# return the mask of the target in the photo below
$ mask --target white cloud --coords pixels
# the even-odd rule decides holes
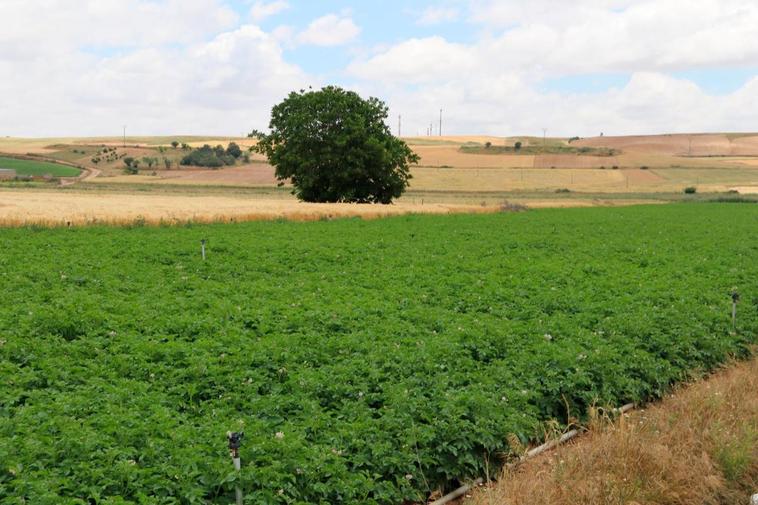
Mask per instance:
[[[670,77],[678,71],[699,68],[758,67],[758,38],[749,34],[758,23],[758,3],[750,0],[604,0],[575,2],[495,0],[475,0],[469,3],[469,21],[481,26],[476,38],[468,43],[453,43],[439,36],[405,40],[358,57],[347,67],[347,75],[359,80],[362,92],[387,97],[393,115],[402,114],[407,132],[423,132],[444,107],[448,133],[537,134],[547,125],[553,134],[642,133],[674,131],[755,129],[751,116],[758,115],[757,91],[758,78],[733,93],[714,97],[690,81]],[[544,90],[545,79],[609,73],[632,76],[627,85],[601,92],[583,93]]]
[[[538,134],[545,125],[551,134],[578,135],[720,130],[754,130],[758,109],[758,76],[732,93],[713,95],[687,80],[673,77],[685,70],[731,68],[758,68],[758,38],[752,34],[758,23],[758,2],[747,0],[593,0],[566,2],[549,0],[448,0],[436,9],[455,9],[467,19],[470,40],[456,43],[441,36],[378,40],[373,48],[356,43],[324,53],[352,55],[353,62],[325,78],[387,101],[394,117],[402,113],[405,132],[423,132],[444,108],[446,133]],[[125,122],[133,133],[155,134],[172,132],[234,134],[267,125],[270,108],[290,91],[322,84],[289,61],[300,45],[339,46],[356,40],[360,32],[348,11],[317,18],[301,33],[285,23],[267,34],[253,20],[282,7],[283,1],[262,0],[251,8],[251,25],[244,25],[224,0],[0,0],[0,108],[0,135],[100,135],[118,131]],[[630,76],[629,82],[605,91],[586,93],[564,91],[544,83],[554,78],[610,73]],[[428,21],[446,18],[439,13],[429,16]]]
[[[751,35],[758,24],[758,2],[751,0],[605,0],[574,2],[555,2],[551,0],[533,0],[529,2],[486,0],[474,0],[471,4],[471,19],[485,27],[490,32],[502,55],[526,54],[533,62],[555,73],[572,73],[614,71],[630,72],[652,70],[667,71],[706,65],[755,64],[758,59],[758,38]]]
[[[321,46],[327,47],[343,45],[355,39],[360,34],[360,28],[355,24],[351,18],[346,16],[333,14],[328,14],[312,21],[306,29],[297,35],[297,41],[301,44]]]
[[[448,42],[441,37],[436,36],[422,39],[411,39],[398,44],[366,60],[353,62],[347,69],[349,74],[367,80],[404,83],[408,84],[448,80],[460,73],[475,70],[478,66],[476,51],[472,47]]]
[[[253,21],[257,23],[267,18],[286,10],[290,7],[288,2],[283,0],[274,0],[268,2],[260,1],[256,1],[254,5],[251,7],[250,16]]]
[[[0,73],[11,78],[0,79],[0,108],[3,118],[0,135],[58,136],[65,135],[97,135],[118,134],[121,124],[127,124],[130,132],[137,134],[198,133],[241,134],[254,127],[263,128],[268,124],[270,108],[292,90],[320,84],[297,67],[285,61],[279,43],[270,35],[252,24],[218,34],[207,42],[201,41],[178,47],[145,47],[101,57],[73,50],[52,59],[39,58],[20,63],[0,58]]]
[[[110,0],[1,0],[0,5],[0,17],[3,21],[3,29],[0,35],[0,58],[18,57],[24,58],[43,52],[47,55],[69,52],[83,46],[99,49],[115,47],[138,47],[195,42],[234,26],[238,16],[220,0],[163,0],[159,1],[137,0],[130,1]]]
[[[460,14],[457,8],[452,7],[430,6],[423,11],[417,20],[417,24],[426,26],[455,21],[458,19]]]

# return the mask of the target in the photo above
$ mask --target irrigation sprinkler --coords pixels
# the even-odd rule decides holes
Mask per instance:
[[[201,239],[201,250],[202,260],[205,261],[206,259],[206,239]]]
[[[241,468],[241,462],[239,454],[239,450],[244,433],[242,432],[227,432],[227,435],[230,453],[233,460],[235,471],[240,472]],[[240,486],[238,483],[235,487],[236,505],[243,505],[243,498]]]
[[[732,320],[733,330],[736,331],[736,315],[737,305],[740,299],[740,296],[736,289],[734,289],[731,294],[732,302]]]

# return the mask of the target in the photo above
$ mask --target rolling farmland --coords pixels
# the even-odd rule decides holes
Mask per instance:
[[[693,372],[712,369],[732,355],[746,356],[758,330],[757,244],[751,238],[758,224],[756,204],[685,204],[444,216],[404,216],[372,221],[352,219],[313,223],[271,222],[173,227],[0,228],[0,276],[6,301],[0,308],[0,364],[4,385],[0,392],[0,503],[229,503],[238,484],[250,503],[398,503],[424,500],[433,490],[497,468],[499,454],[510,452],[509,436],[524,442],[539,439],[544,421],[582,414],[593,404],[612,405],[658,397]],[[243,430],[242,472],[235,476],[226,447],[225,432]],[[731,290],[741,293],[737,331],[731,330]],[[208,239],[208,261],[199,258],[200,239]]]
[[[89,170],[88,176],[59,189],[50,183],[0,183],[0,223],[14,225],[25,224],[165,222],[197,221],[204,222],[291,217],[298,218],[405,213],[436,213],[450,211],[493,210],[507,202],[535,208],[621,205],[681,201],[685,187],[695,188],[698,199],[718,199],[738,192],[743,199],[754,199],[758,191],[758,136],[754,134],[697,134],[586,138],[577,140],[555,138],[471,136],[405,138],[421,160],[413,169],[409,189],[392,211],[382,212],[331,208],[305,209],[289,193],[289,185],[279,188],[272,168],[260,154],[249,153],[249,161],[218,170],[178,165],[188,151],[171,145],[173,141],[195,147],[236,142],[246,151],[257,141],[247,138],[201,137],[126,137],[26,139],[0,138],[0,153],[21,154],[76,164]],[[143,163],[137,175],[124,174],[126,156],[139,160],[149,157],[159,161],[150,169]],[[517,152],[513,146],[520,141],[524,147]],[[69,172],[69,166],[52,165]]]

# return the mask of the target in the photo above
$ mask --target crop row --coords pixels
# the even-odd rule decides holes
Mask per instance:
[[[583,414],[591,403],[613,405],[659,396],[674,382],[748,352],[758,328],[758,205],[683,204],[612,209],[548,210],[514,214],[466,216],[409,216],[373,221],[350,220],[310,223],[279,222],[152,228],[0,229],[0,415],[0,504],[36,503],[156,504],[231,503],[236,484],[242,488],[248,503],[398,503],[423,500],[431,490],[494,468],[514,435],[523,441],[538,438],[544,420]],[[225,432],[244,430],[241,474],[235,475],[227,452]],[[737,331],[732,331],[730,292],[741,292]],[[207,239],[208,260],[200,258],[200,239]]]

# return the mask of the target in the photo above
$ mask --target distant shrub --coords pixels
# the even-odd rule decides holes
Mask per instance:
[[[649,168],[648,166],[644,165],[639,168],[642,170],[648,170]]]
[[[206,144],[202,147],[193,151],[189,154],[183,157],[179,164],[187,166],[197,166],[213,168],[219,168],[225,165],[234,165],[237,159],[228,152],[229,148],[225,149],[220,144],[213,148]],[[232,152],[236,152],[236,150],[230,145]],[[242,153],[240,148],[239,155]]]
[[[572,142],[580,140],[580,137],[576,136],[575,136],[568,139],[568,143],[572,143]]]
[[[515,141],[514,148],[517,152],[518,151],[522,148],[522,143],[521,141],[517,141],[516,143]]]
[[[513,203],[508,201],[504,201],[500,206],[500,212],[522,212],[528,210],[527,206],[517,203]]]
[[[226,154],[231,156],[236,159],[240,157],[242,155],[242,151],[238,144],[234,142],[230,142],[226,150]]]
[[[614,170],[618,170],[619,168],[619,166],[617,165],[613,165],[612,168]]]
[[[485,144],[485,148],[488,149],[492,147],[492,143],[489,141],[488,140]]]
[[[687,194],[695,194],[697,191],[698,190],[694,187],[687,187],[684,189],[684,193]]]
[[[571,190],[567,188],[560,188],[555,190],[555,193],[571,193]]]
[[[754,199],[745,196],[741,196],[722,196],[708,200],[708,202],[717,203],[747,203],[758,204],[758,200]]]
[[[175,149],[181,144],[177,141],[175,140],[171,142],[171,146]]]
[[[183,157],[180,162],[181,165],[190,166],[198,166],[216,168],[223,166],[224,162],[220,159],[218,157],[215,151],[207,144],[202,147],[193,151],[189,154]]]
[[[134,157],[128,156],[123,159],[123,160],[126,166],[127,167],[131,167],[135,161]]]

